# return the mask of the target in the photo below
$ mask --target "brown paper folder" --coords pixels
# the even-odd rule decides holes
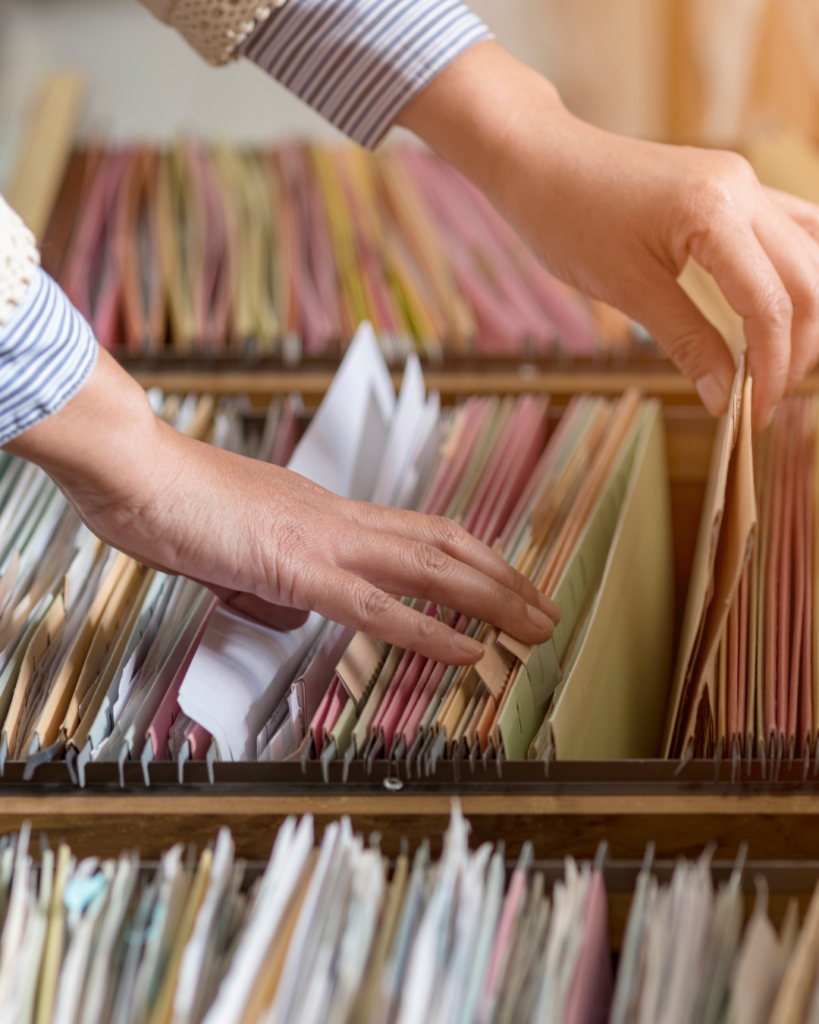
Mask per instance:
[[[738,373],[735,380],[732,402],[728,412],[718,421],[712,451],[698,534],[692,566],[688,594],[683,618],[676,665],[674,673],[663,747],[664,757],[671,756],[675,727],[680,710],[704,632],[706,615],[713,593],[713,576],[724,509],[729,466],[738,424],[739,402],[741,379]]]
[[[80,706],[93,685],[97,683],[101,671],[105,665],[106,655],[119,638],[124,624],[128,621],[148,570],[134,561],[125,568],[112,593],[101,618],[70,700],[62,726],[67,738],[72,738],[79,724],[80,718]],[[45,745],[41,736],[41,747]]]
[[[103,670],[97,676],[82,702],[78,705],[79,723],[75,730],[71,730],[65,725],[68,742],[78,750],[82,750],[88,740],[91,728],[107,694],[112,681],[122,663],[122,659],[155,575],[154,571],[138,566],[138,577],[140,581],[139,590],[131,604],[127,617],[120,628],[110,657]],[[73,713],[72,706],[75,702],[76,692],[69,706],[69,716]]]
[[[735,312],[726,299],[713,276],[690,257],[678,279],[679,284],[706,318],[719,332],[723,338],[737,365],[746,348],[742,318]]]
[[[802,1024],[806,1021],[817,973],[816,963],[819,958],[819,885],[814,892],[797,941],[790,958],[768,1019],[770,1024]]]
[[[368,692],[383,664],[387,648],[382,642],[363,632],[357,632],[341,657],[336,670],[346,691],[356,703],[361,702]]]
[[[717,728],[718,710],[713,700],[714,666],[719,644],[725,630],[731,605],[737,593],[745,567],[751,556],[757,528],[757,513],[754,483],[751,423],[752,386],[750,377],[743,379],[744,367],[742,362],[735,382],[733,407],[718,423],[691,576],[666,726],[664,756],[682,755],[691,750],[697,728],[697,715],[702,714]],[[736,400],[742,388],[738,408]]]

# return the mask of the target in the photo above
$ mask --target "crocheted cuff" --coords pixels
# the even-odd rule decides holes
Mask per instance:
[[[90,327],[54,281],[36,265],[32,279],[20,303],[15,306],[9,320],[0,330],[0,446],[57,411],[77,392],[90,375],[97,359],[97,345]]]
[[[19,217],[0,196],[0,328],[10,320],[15,310],[23,300],[39,263],[39,256],[34,236]]]
[[[493,37],[482,21],[458,0],[288,0],[288,4],[273,12],[239,50],[358,143],[369,148],[375,146],[403,108],[453,60],[477,42]]]
[[[257,0],[141,0],[156,16],[179,31],[196,50],[212,65],[221,65],[227,63],[240,45],[253,31],[256,26],[267,19],[273,9],[285,0],[263,4]]]

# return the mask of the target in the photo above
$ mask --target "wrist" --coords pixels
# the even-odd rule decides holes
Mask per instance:
[[[454,61],[401,112],[396,122],[412,131],[485,191],[502,191],[509,178],[509,169],[532,145],[534,136],[550,137],[556,125],[576,120],[566,110],[555,87],[549,80],[515,58],[492,40],[476,44]]]
[[[96,366],[82,388],[58,411],[21,434],[6,445],[5,450],[35,463],[45,470],[65,492],[71,495],[96,495],[100,504],[126,503],[139,493],[144,493],[146,484],[151,480],[161,444],[160,425],[143,390],[104,350],[100,350]]]

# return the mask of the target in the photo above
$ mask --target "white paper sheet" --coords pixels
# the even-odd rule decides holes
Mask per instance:
[[[378,476],[372,495],[372,502],[390,505],[414,450],[414,443],[426,409],[424,377],[418,357],[414,352],[406,361],[401,388],[390,426]]]
[[[360,326],[320,407],[288,463],[289,468],[341,496],[364,500],[370,499],[382,459],[395,406],[395,393],[391,379],[370,324],[366,323]]]
[[[213,735],[218,742],[222,760],[253,760],[256,755],[256,737],[276,707],[321,625],[322,618],[314,612],[303,627],[288,633],[278,633],[223,604],[218,604],[180,689],[179,702],[181,710]]]
[[[207,954],[216,926],[217,914],[230,881],[234,863],[235,845],[229,829],[223,826],[218,833],[206,892],[196,916],[193,929],[185,947],[180,964],[173,1004],[173,1021],[177,1024],[189,1024],[193,1019],[198,990],[202,984],[202,976],[207,964]]]
[[[228,972],[221,984],[217,995],[204,1020],[204,1024],[235,1024],[242,1019],[242,1015],[260,972],[265,969],[265,958],[275,940],[276,933],[286,913],[307,864],[314,840],[313,818],[306,814],[297,825],[294,818],[287,819],[279,832],[259,891],[257,909],[241,939]]]
[[[408,461],[393,493],[390,503],[395,508],[415,510],[421,496],[419,492],[422,484],[426,480],[439,443],[441,416],[440,396],[438,392],[432,392],[427,399],[422,417],[420,418]]]

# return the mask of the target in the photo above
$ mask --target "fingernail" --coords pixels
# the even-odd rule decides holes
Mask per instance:
[[[723,416],[727,410],[729,399],[730,385],[723,381],[717,373],[709,373],[700,378],[696,383],[696,388],[703,403],[712,416]]]
[[[553,623],[559,622],[562,614],[560,609],[554,601],[544,595],[541,600],[542,608]]]
[[[484,646],[477,641],[461,634],[455,633],[452,637],[452,643],[460,652],[474,659],[482,657],[484,652]]]
[[[543,612],[537,608],[531,605],[527,605],[527,611],[530,619],[535,626],[540,630],[544,632],[550,632],[553,628],[552,620]]]

